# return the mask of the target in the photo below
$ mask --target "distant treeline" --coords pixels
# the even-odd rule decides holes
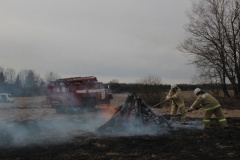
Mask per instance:
[[[170,85],[164,84],[143,84],[137,83],[133,84],[119,83],[111,83],[109,84],[108,84],[110,89],[112,92],[113,93],[126,93],[130,94],[134,93],[142,99],[149,105],[153,105],[159,103],[159,101],[161,101],[165,100],[166,94],[170,89]],[[221,94],[222,88],[220,84],[215,85],[209,84],[199,84],[195,85],[191,84],[177,84],[178,87],[183,91],[191,91],[193,95],[193,92],[197,87],[210,93],[215,95],[216,96],[222,96]],[[232,86],[229,86],[229,90],[231,87]]]
[[[150,91],[155,92],[165,92],[169,91],[170,87],[170,85],[166,84],[153,84],[155,85],[147,84],[143,84],[135,83],[131,84],[123,83],[110,83],[109,86],[112,92],[115,93],[129,93],[136,92],[143,93],[150,90]],[[221,85],[219,84],[211,85],[213,84],[178,84],[178,86],[181,90],[186,91],[192,91],[197,87],[202,89],[203,90],[209,91],[217,92],[221,90]],[[231,85],[230,84],[228,88],[231,89]]]
[[[0,84],[1,93],[9,93],[11,94],[15,97],[23,97],[40,96],[45,95],[46,88],[46,84],[44,83],[41,84],[41,85],[25,87],[20,85],[14,84],[2,84],[4,83]]]
[[[0,93],[9,93],[16,97],[34,96],[38,96],[45,95],[47,89],[47,85],[49,82],[60,78],[58,74],[51,72],[46,73],[44,79],[38,74],[32,70],[22,70],[18,73],[13,69],[9,68],[5,69],[2,67],[0,67]],[[164,84],[161,83],[160,78],[151,76],[143,79],[139,82],[135,83],[116,83],[110,82],[106,84],[113,93],[133,93],[133,92],[147,95],[150,98],[155,96],[157,100],[161,96],[160,94],[164,93],[170,89],[170,85]],[[222,90],[221,84],[200,84],[196,85],[188,84],[177,84],[183,91],[193,91],[197,87],[201,88],[201,89],[209,91],[209,89],[213,93],[217,93]],[[231,85],[228,85],[227,88],[232,89]]]
[[[47,84],[43,82],[38,85],[29,79],[27,82],[27,85],[23,85],[17,81],[13,84],[0,83],[0,86],[1,92],[11,93],[12,95],[16,97],[21,96],[21,97],[28,96],[38,96],[45,95],[47,87]],[[169,91],[170,87],[170,85],[164,84],[153,85],[149,84],[140,84],[114,83],[109,83],[111,84],[107,84],[112,93],[161,93]],[[214,92],[219,92],[217,91],[221,90],[221,85],[217,85],[213,86],[209,84],[200,84],[196,85],[188,84],[178,84],[179,88],[184,91],[192,91],[197,87],[201,88],[201,89],[209,91],[210,90]]]
[[[0,67],[0,93],[9,93],[16,97],[32,96],[36,96],[45,95],[46,87],[47,89],[47,84],[51,81],[56,79],[60,77],[55,73],[51,72],[47,72],[45,75],[44,79],[38,74],[35,71],[31,70],[22,70],[18,73],[13,69],[12,68],[8,68],[4,69],[3,67]]]
[[[9,93],[16,97],[35,96],[37,96],[44,95],[46,90],[46,83],[39,77],[35,75],[33,71],[29,70],[30,71],[26,72],[25,76],[18,74],[14,80],[14,81],[11,82],[7,80],[7,76],[6,78],[1,72],[0,75],[0,92],[3,93]]]

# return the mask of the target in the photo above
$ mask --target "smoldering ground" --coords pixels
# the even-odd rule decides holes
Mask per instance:
[[[36,104],[31,106],[21,105],[15,105],[15,107],[4,107],[0,106],[0,160],[19,159],[40,159],[38,160],[48,159],[57,160],[62,159],[66,160],[79,159],[200,159],[239,159],[240,154],[239,149],[239,130],[240,118],[227,118],[230,128],[226,130],[221,130],[217,128],[218,121],[214,118],[213,125],[214,129],[207,131],[201,130],[202,126],[202,118],[187,118],[187,125],[183,125],[177,120],[173,122],[173,129],[169,129],[164,123],[156,128],[144,127],[145,131],[136,130],[130,126],[126,126],[126,130],[134,131],[131,134],[126,131],[119,132],[115,131],[101,134],[96,133],[96,129],[107,122],[113,116],[113,112],[103,108],[92,111],[84,112],[77,114],[57,114],[53,108],[43,106]],[[112,106],[117,105],[122,103],[120,101],[116,103],[111,103]],[[160,130],[160,132],[153,134],[156,130]],[[159,110],[155,112],[161,114]],[[175,151],[180,151],[177,155]]]
[[[184,125],[177,119],[172,122],[172,130],[164,122],[160,125],[151,125],[136,127],[131,126],[131,123],[124,124],[124,128],[120,131],[116,128],[110,132],[104,133],[95,132],[99,127],[107,122],[113,116],[112,112],[104,108],[97,108],[91,111],[84,111],[77,114],[57,114],[53,108],[33,108],[23,109],[10,108],[8,109],[0,110],[0,113],[12,113],[14,116],[3,119],[0,116],[0,159],[63,159],[67,160],[78,159],[190,159],[237,159],[239,156],[239,121],[234,122],[228,118],[229,123],[237,126],[217,133],[215,129],[206,132],[201,130],[202,126],[202,119],[192,118],[187,119],[187,125]],[[27,109],[25,117],[21,112]],[[179,154],[175,154],[177,150],[180,150]],[[232,138],[228,138],[230,134]]]
[[[230,129],[224,130],[215,129],[204,131],[200,130],[190,130],[186,129],[170,132],[166,135],[160,135],[152,136],[154,135],[124,136],[98,136],[90,134],[85,135],[85,134],[78,135],[74,140],[67,143],[63,143],[56,145],[51,145],[10,148],[0,148],[0,160],[19,159],[35,159],[41,160],[46,159],[57,160],[62,159],[62,160],[85,159],[165,159],[172,159],[176,160],[185,159],[193,159],[197,160],[208,159],[239,159],[240,154],[239,149],[239,135],[240,127],[239,129],[240,119],[238,118],[228,118],[229,125],[231,125]],[[190,118],[189,122],[196,120]]]
[[[173,128],[171,129],[164,123],[157,126],[153,125],[134,127],[130,124],[126,123],[123,130],[111,130],[113,131],[103,133],[97,132],[97,129],[111,118],[113,114],[113,110],[111,110],[104,108],[98,108],[94,110],[83,110],[77,114],[57,114],[53,108],[49,108],[33,107],[23,108],[12,107],[8,108],[1,108],[0,111],[1,115],[0,130],[0,147],[23,147],[33,145],[44,145],[57,144],[74,141],[74,138],[78,136],[99,136],[97,137],[106,136],[123,136],[146,135],[153,135],[168,134],[172,131],[182,129],[199,129],[201,125],[199,121],[192,121],[187,125],[183,125],[179,122],[172,123]]]
[[[33,145],[45,145],[56,144],[74,141],[75,137],[82,136],[114,136],[123,136],[146,135],[146,134],[150,135],[169,134],[171,130],[176,130],[182,127],[187,127],[180,124],[175,123],[175,127],[170,129],[164,122],[159,125],[153,125],[149,124],[144,126],[142,125],[133,126],[131,122],[127,122],[123,124],[122,128],[114,128],[110,131],[106,132],[98,132],[98,128],[108,121],[113,115],[115,111],[114,106],[96,106],[94,110],[84,109],[88,107],[82,107],[78,112],[74,113],[60,113],[56,110],[50,106],[44,105],[45,100],[38,97],[33,98],[24,97],[16,100],[15,104],[8,106],[8,105],[0,107],[0,147],[21,147]]]
[[[71,140],[74,136],[84,134],[88,132],[94,132],[96,128],[106,121],[105,117],[101,117],[101,112],[95,112],[97,113],[89,112],[84,112],[77,114],[56,114],[53,109],[49,108],[49,115],[46,111],[43,115],[41,108],[37,109],[27,109],[32,111],[26,112],[25,109],[13,109],[4,110],[0,110],[0,112],[10,113],[10,114],[14,112],[14,116],[10,115],[5,118],[2,116],[0,126],[0,147],[23,146],[31,145],[38,144],[36,145],[49,144],[56,144],[66,142]]]
[[[198,131],[202,130],[202,120],[200,119],[190,119],[186,122],[188,123],[183,123],[178,119],[171,121],[168,119],[164,119],[168,122],[166,124],[163,120],[160,124],[156,124],[155,122],[151,122],[146,125],[140,125],[142,124],[137,125],[130,122],[124,121],[126,122],[116,122],[119,124],[115,124],[112,126],[103,126],[108,123],[106,123],[98,128],[97,130],[97,134],[101,136],[138,136],[147,135],[152,136],[165,135],[169,135],[173,133],[174,132],[183,131],[183,130],[187,131],[196,130],[194,131],[200,130]]]

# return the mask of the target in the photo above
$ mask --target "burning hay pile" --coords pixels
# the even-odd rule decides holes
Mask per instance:
[[[171,128],[172,128],[170,123],[168,121],[164,116],[158,115],[148,106],[138,97],[134,94],[128,96],[124,104],[120,105],[117,109],[114,115],[104,124],[97,129],[98,132],[103,133],[112,133],[129,132],[135,133],[145,131],[146,131],[147,127],[149,131],[150,128],[152,133],[153,132],[160,129],[164,127]]]

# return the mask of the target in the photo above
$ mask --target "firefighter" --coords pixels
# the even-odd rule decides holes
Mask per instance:
[[[221,106],[218,101],[218,100],[208,93],[205,92],[199,88],[196,88],[194,91],[194,93],[197,97],[193,104],[192,105],[189,109],[189,111],[192,111],[200,107],[204,107],[205,111],[204,117],[203,120],[203,128],[205,129],[209,129],[210,127],[210,119],[213,113],[216,116],[220,124],[220,127],[223,128],[227,128],[228,126],[226,119],[223,114],[221,110]]]
[[[179,111],[182,116],[181,115],[181,120],[185,125],[186,121],[185,110],[185,105],[181,90],[176,84],[172,84],[168,94],[166,97],[166,100],[170,100],[172,101],[171,106],[171,111],[170,115],[173,116],[175,116],[178,110],[179,110]],[[173,118],[170,119],[173,120]]]

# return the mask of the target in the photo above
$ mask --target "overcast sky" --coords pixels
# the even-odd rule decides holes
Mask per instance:
[[[97,76],[99,81],[108,82],[116,78],[121,83],[133,83],[150,75],[155,76],[160,78],[164,84],[179,83],[191,83],[195,71],[194,66],[188,65],[189,61],[185,55],[176,49],[177,45],[184,39],[185,35],[184,26],[187,22],[186,11],[191,8],[191,0],[0,0],[0,18],[1,22],[0,29],[0,66],[4,68],[13,68],[18,72],[23,69],[31,69],[40,74],[44,77],[44,73],[52,71],[58,74],[63,78],[73,76]]]

